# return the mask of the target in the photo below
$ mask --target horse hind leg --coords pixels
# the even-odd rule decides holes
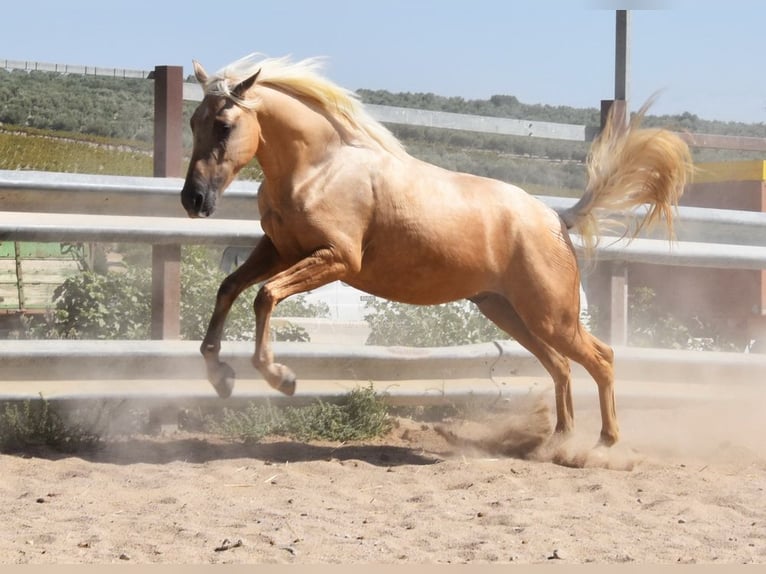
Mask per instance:
[[[616,412],[614,388],[614,354],[612,349],[587,331],[580,322],[579,318],[568,323],[564,322],[554,325],[550,321],[536,322],[530,318],[526,318],[526,324],[530,326],[530,330],[561,354],[583,366],[597,384],[602,425],[599,443],[606,446],[613,446],[619,440],[619,431]]]
[[[574,428],[574,419],[571,384],[571,371],[568,359],[529,330],[510,302],[503,296],[489,292],[471,299],[484,315],[533,354],[551,376],[554,382],[556,410],[556,421],[555,433],[562,435],[570,434]]]
[[[605,446],[612,446],[619,440],[619,429],[616,412],[616,404],[614,390],[614,353],[611,347],[580,327],[581,335],[572,340],[563,340],[559,349],[571,359],[582,365],[596,382],[598,389],[602,426],[600,437],[600,443]]]

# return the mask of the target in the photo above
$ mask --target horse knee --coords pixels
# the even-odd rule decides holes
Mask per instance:
[[[253,306],[254,312],[258,315],[263,310],[272,310],[276,304],[276,300],[271,289],[267,283],[259,289],[253,302]]]
[[[596,349],[598,354],[600,358],[604,361],[611,367],[613,366],[614,362],[614,351],[612,347],[595,339],[596,343]]]

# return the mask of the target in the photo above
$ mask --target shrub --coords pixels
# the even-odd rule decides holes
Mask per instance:
[[[285,436],[301,440],[323,440],[338,441],[361,440],[383,435],[391,429],[391,422],[386,404],[375,394],[373,387],[354,389],[337,404],[328,403],[321,400],[314,404],[302,407],[287,407],[279,409],[269,405],[258,405],[251,403],[245,410],[237,411],[225,409],[220,421],[208,417],[206,424],[207,430],[234,439],[250,442],[258,442],[267,436]]]
[[[366,343],[372,345],[402,345],[419,347],[436,346],[447,346],[508,339],[509,335],[505,333],[483,316],[473,303],[464,301],[432,306],[415,306],[377,299],[367,302],[365,318],[372,329]]]
[[[98,273],[91,271],[84,271],[69,278],[54,291],[53,309],[43,321],[24,321],[24,336],[45,338],[130,339],[149,339],[151,312],[151,272],[139,263],[126,265],[125,272]],[[181,282],[181,338],[189,340],[198,340],[203,338],[213,309],[217,291],[224,274],[218,267],[217,251],[199,246],[183,247]],[[254,340],[255,319],[252,304],[256,288],[251,288],[242,294],[233,305],[226,322],[223,337],[227,340]],[[323,302],[309,303],[304,295],[296,295],[278,305],[273,315],[277,317],[329,317],[329,307]],[[302,327],[289,323],[272,329],[272,337],[279,341],[310,341],[308,334]]]
[[[60,338],[69,338],[104,339],[108,338],[129,339],[149,339],[150,298],[146,296],[150,291],[150,274],[146,271],[138,269],[130,269],[125,273],[113,273],[101,274],[90,271],[86,271],[70,277],[54,291],[54,301],[55,307],[52,324],[47,326]]]
[[[45,446],[68,452],[95,447],[100,443],[101,437],[98,428],[102,421],[90,421],[92,424],[75,423],[73,417],[66,417],[41,396],[40,400],[29,400],[22,403],[5,403],[0,411],[0,451],[6,452],[19,450],[33,446]]]

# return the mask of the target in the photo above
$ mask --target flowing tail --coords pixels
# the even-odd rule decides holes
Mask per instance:
[[[652,96],[627,125],[617,120],[611,112],[601,133],[592,144],[587,161],[588,183],[585,193],[575,205],[558,213],[567,227],[579,233],[588,255],[598,244],[602,225],[610,229],[621,228],[623,237],[633,239],[643,230],[664,219],[669,239],[674,237],[673,220],[679,200],[693,172],[692,158],[687,144],[676,134],[664,129],[638,128],[642,118],[654,100]],[[627,212],[643,205],[647,207],[646,213],[631,226],[624,220],[615,218],[616,212]]]

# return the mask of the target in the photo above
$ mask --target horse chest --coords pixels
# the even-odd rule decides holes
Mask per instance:
[[[292,211],[286,214],[273,209],[269,209],[261,212],[261,226],[263,230],[283,257],[291,258],[303,256],[307,253],[312,251],[322,244],[322,235],[313,223],[309,214],[299,211]]]

